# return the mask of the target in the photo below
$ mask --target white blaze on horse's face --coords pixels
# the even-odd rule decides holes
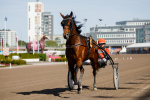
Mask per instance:
[[[68,26],[65,26],[64,29],[63,35],[65,39],[69,39],[70,30]]]
[[[63,27],[63,36],[65,39],[69,39],[69,35],[71,32],[71,28],[70,30],[71,26],[71,21],[69,20],[63,20],[61,24]],[[65,24],[64,25],[64,23],[65,23]]]

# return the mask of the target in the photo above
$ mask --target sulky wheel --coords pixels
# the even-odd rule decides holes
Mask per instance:
[[[113,77],[114,85],[115,89],[118,89],[119,87],[119,75],[118,68],[118,64],[116,65],[114,65],[113,70],[114,70]]]

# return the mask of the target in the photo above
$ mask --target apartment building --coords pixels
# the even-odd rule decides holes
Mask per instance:
[[[44,4],[43,6],[42,2],[28,2],[28,42],[33,41],[33,39],[37,41],[37,35],[39,35],[39,37],[42,35],[41,30],[42,23],[41,22],[42,18],[42,14],[44,10]]]
[[[42,25],[41,29],[43,30],[41,30],[43,35],[44,33],[45,35],[49,36],[50,40],[53,40],[53,15],[49,12],[43,12],[42,15]]]
[[[8,46],[16,46],[17,45],[16,42],[16,31],[6,30],[6,32],[3,28],[1,31],[0,29],[0,41],[1,43],[3,36],[4,38],[4,44],[5,42],[5,38],[6,40],[6,44],[7,42]]]

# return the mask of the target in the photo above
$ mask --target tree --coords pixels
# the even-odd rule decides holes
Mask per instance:
[[[8,43],[6,43],[6,46],[8,46]],[[1,47],[1,43],[0,41],[0,45]],[[4,45],[4,44],[3,43],[3,45]]]
[[[25,46],[26,44],[26,42],[21,40],[19,40],[18,43],[19,46],[22,46],[20,45]]]
[[[9,46],[7,42],[6,45],[7,46]]]
[[[46,41],[45,44],[47,46],[58,46],[57,42],[56,41],[48,40],[50,41]]]
[[[58,45],[62,47],[64,45],[66,45],[66,43],[61,43],[63,44]]]

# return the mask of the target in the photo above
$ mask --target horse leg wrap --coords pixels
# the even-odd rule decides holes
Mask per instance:
[[[77,77],[78,67],[76,65],[74,76],[74,85],[76,85],[75,88],[76,90],[78,85],[76,84],[78,84],[77,81]]]
[[[97,90],[96,85],[96,76],[94,76],[94,79],[93,90]]]
[[[74,85],[73,88],[74,89],[78,89],[78,85]]]
[[[81,83],[83,75],[83,73],[81,73],[80,76],[78,83],[78,93],[82,93],[82,87]]]

